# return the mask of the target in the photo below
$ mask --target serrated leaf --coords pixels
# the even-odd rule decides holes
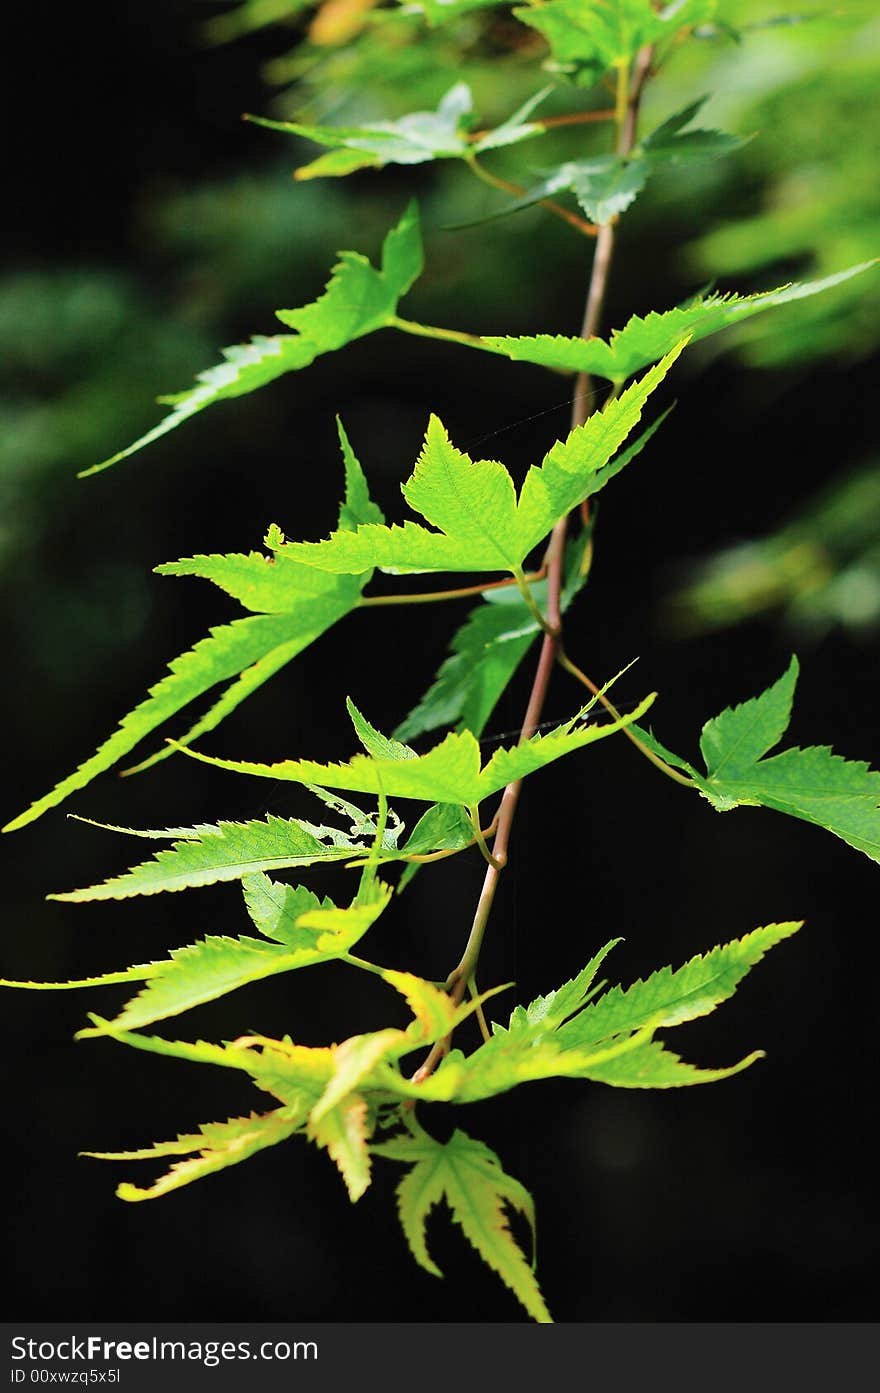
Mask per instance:
[[[459,81],[444,95],[436,111],[412,112],[397,120],[383,120],[359,127],[328,126],[250,117],[257,125],[297,136],[331,148],[333,155],[321,157],[295,171],[299,180],[331,175],[338,177],[362,168],[394,165],[414,165],[439,159],[464,158],[471,154],[513,144],[543,133],[543,127],[526,119],[548,90],[538,93],[501,126],[473,141],[467,137],[473,121],[473,99],[468,85]]]
[[[147,1188],[140,1188],[128,1183],[119,1186],[117,1194],[122,1200],[135,1201],[157,1198],[194,1181],[247,1159],[259,1151],[284,1140],[301,1128],[303,1119],[294,1110],[281,1108],[267,1114],[252,1114],[248,1117],[203,1125],[197,1134],[182,1135],[175,1142],[159,1143],[152,1147],[130,1152],[82,1152],[84,1156],[115,1161],[151,1159],[178,1154],[189,1158],[173,1164],[169,1171]]]
[[[347,907],[325,906],[310,909],[300,915],[296,921],[299,928],[310,929],[319,931],[318,947],[327,950],[346,950],[361,938],[384,911],[389,903],[393,893],[392,888],[377,880],[373,880],[362,887],[353,903]]]
[[[251,675],[248,691],[253,690],[284,662],[289,661],[352,607],[347,588],[341,591],[328,586],[326,602],[305,604],[290,615],[254,616],[212,628],[208,636],[169,664],[170,672],[150,690],[150,695],[125,717],[114,734],[100,746],[97,752],[49,793],[7,824],[3,831],[17,830],[31,822],[119,761],[157,727],[219,683],[243,672]],[[192,739],[196,730],[206,731],[218,723],[219,719],[201,722],[183,737]]]
[[[485,214],[454,224],[456,229],[479,226],[530,208],[543,201],[565,192],[572,192],[591,222],[600,225],[610,222],[630,207],[644,187],[651,169],[649,162],[638,155],[626,156],[607,155],[565,162],[548,171],[543,178],[524,193]]]
[[[22,980],[0,979],[0,987],[44,991],[84,989],[98,986],[113,985],[134,981],[143,981],[155,975],[159,965],[152,963],[137,965],[115,972],[110,972],[87,978],[51,982]]]
[[[179,742],[185,744],[217,727],[232,710],[358,604],[369,573],[357,578],[335,577],[297,563],[281,551],[271,560],[255,554],[195,557],[156,568],[163,574],[194,574],[213,581],[248,608],[265,612],[215,628],[192,649],[170,662],[170,672],[151,689],[148,697],[130,712],[91,758],[2,830],[9,831],[25,826],[117,762],[167,720],[221,682],[237,677],[208,712],[184,733]],[[340,422],[338,426],[345,471],[345,495],[338,522],[342,531],[366,522],[382,522],[382,512],[370,499],[366,481]],[[172,747],[166,746],[136,767],[141,770],[167,757]]]
[[[375,1145],[372,1149],[374,1154],[412,1165],[398,1187],[398,1209],[403,1230],[417,1263],[435,1275],[443,1275],[428,1254],[424,1230],[430,1211],[445,1198],[455,1219],[476,1251],[501,1278],[535,1320],[547,1324],[551,1319],[532,1269],[510,1232],[504,1208],[505,1204],[525,1215],[534,1234],[534,1205],[527,1189],[503,1171],[498,1157],[482,1143],[457,1130],[446,1144],[438,1143],[424,1133]]]
[[[561,987],[533,1000],[528,1007],[517,1006],[512,1013],[506,1030],[511,1033],[526,1033],[534,1039],[536,1032],[541,1033],[557,1029],[572,1015],[582,1008],[594,989],[593,985],[599,968],[607,955],[622,939],[613,939],[600,949],[581,972]],[[495,1033],[504,1033],[503,1029],[496,1024]]]
[[[310,1124],[314,1127],[372,1074],[378,1065],[391,1054],[400,1053],[402,1044],[405,1040],[405,1033],[395,1027],[353,1037],[332,1048],[334,1073],[321,1096],[310,1113]]]
[[[564,70],[577,72],[585,82],[594,82],[610,69],[630,63],[643,46],[674,37],[680,30],[711,18],[715,11],[717,0],[675,0],[658,11],[649,0],[550,0],[539,6],[514,8],[513,13],[519,20],[542,33],[549,45],[555,62]]]
[[[395,572],[432,571],[518,571],[531,551],[549,534],[556,522],[603,484],[602,472],[637,423],[648,397],[659,385],[684,346],[681,341],[641,379],[554,445],[540,466],[529,469],[518,499],[511,475],[498,461],[474,461],[453,446],[439,419],[431,417],[423,450],[403,491],[406,500],[436,531],[412,522],[390,527],[365,525],[352,532],[337,532],[324,542],[288,544],[287,552],[296,560],[336,573],[359,574],[375,566]]]
[[[614,987],[598,996],[591,988],[599,965],[614,943],[607,944],[579,976],[556,992],[514,1011],[506,1029],[495,1025],[493,1037],[462,1062],[454,1086],[454,1097],[463,1103],[482,1100],[527,1082],[554,1077],[581,1078],[633,1087],[666,1087],[715,1081],[745,1068],[759,1056],[754,1053],[730,1068],[701,1070],[685,1064],[652,1039],[654,1032],[708,1014],[733,994],[740,981],[768,950],[798,930],[799,922],[768,925],[691,961],[678,970],[666,967],[628,988]]]
[[[670,1088],[717,1082],[741,1072],[763,1056],[761,1051],[753,1052],[732,1066],[713,1069],[698,1068],[683,1061],[658,1041],[651,1040],[641,1044],[635,1049],[621,1053],[612,1058],[585,1066],[583,1073],[578,1076],[615,1087],[632,1088]]]
[[[780,679],[758,697],[726,710],[705,724],[701,733],[700,746],[709,778],[727,778],[747,770],[780,741],[790,722],[793,699],[799,671],[798,659],[793,656],[787,670]]]
[[[323,902],[311,891],[305,887],[276,882],[261,871],[242,878],[242,888],[246,909],[254,924],[264,936],[289,947],[301,947],[303,941],[296,925],[300,916],[311,910],[329,906],[331,902],[325,898]]]
[[[262,614],[287,614],[299,607],[319,603],[326,597],[328,588],[318,572],[294,561],[284,553],[273,556],[253,552],[246,554],[199,555],[161,564],[154,568],[157,574],[167,576],[193,576],[207,579],[238,601],[245,609]]]
[[[613,987],[596,1000],[586,1005],[571,1019],[557,1030],[555,1038],[565,1049],[583,1050],[650,1025],[656,1028],[671,1027],[707,1014],[733,994],[740,981],[772,947],[795,933],[802,926],[798,921],[767,925],[693,959],[677,970],[665,967],[627,988]]]
[[[305,889],[275,886],[264,876],[260,886],[249,885],[251,905],[256,891],[259,896],[257,914],[274,936],[284,935],[282,941],[212,935],[192,945],[172,951],[169,958],[135,974],[148,978],[147,984],[108,1025],[81,1032],[82,1037],[110,1033],[118,1029],[138,1029],[224,995],[244,985],[277,974],[327,962],[345,953],[359,941],[386,908],[393,892],[376,880],[366,887],[352,905],[339,908],[326,899],[322,902]],[[280,904],[277,916],[267,915],[267,900],[282,889],[290,892]]]
[[[636,372],[659,359],[685,337],[694,342],[747,319],[761,311],[815,295],[866,271],[878,263],[872,260],[816,281],[793,284],[772,291],[743,296],[735,293],[715,294],[701,298],[685,306],[641,316],[633,316],[621,330],[615,331],[607,342],[599,338],[585,339],[548,335],[518,338],[486,336],[481,341],[490,351],[503,353],[515,361],[528,362],[558,370],[603,377],[615,383],[623,383]]]
[[[366,257],[351,251],[342,252],[324,293],[312,304],[293,310],[278,310],[277,317],[295,333],[255,337],[248,343],[224,349],[224,362],[198,375],[198,387],[163,399],[174,407],[172,413],[133,444],[83,473],[92,475],[130,456],[204,409],[222,400],[247,394],[285,374],[306,367],[320,355],[339,349],[356,339],[391,323],[400,300],[423,269],[417,206],[411,203],[398,224],[384,239],[381,270],[373,267]]]
[[[242,823],[224,822],[201,829],[198,838],[179,842],[122,875],[110,879],[102,884],[50,896],[54,899],[76,902],[124,898],[180,890],[248,877],[255,873],[350,858],[353,852],[369,850],[362,845],[343,840],[330,843],[317,837],[308,825],[296,819],[286,819],[267,814],[265,820],[254,820]]]
[[[701,743],[708,770],[705,776],[686,766],[698,789],[718,811],[728,811],[738,806],[763,806],[818,825],[880,863],[880,774],[865,762],[846,760],[826,746],[790,748],[767,758],[760,757],[778,742],[788,723],[798,668],[794,658],[786,673],[759,697],[723,712],[704,726]],[[672,757],[681,768],[684,762]]]
[[[641,142],[641,154],[652,168],[663,165],[697,163],[724,157],[746,144],[750,139],[711,129],[698,128],[693,130],[686,130],[707,100],[704,96],[666,120]]]
[[[356,1093],[350,1093],[344,1099],[309,1126],[309,1138],[326,1150],[339,1169],[352,1202],[356,1202],[370,1185],[370,1156],[368,1141],[371,1129],[367,1101]]]
[[[413,1046],[416,1042],[428,1044],[446,1036],[469,1011],[469,1007],[456,1007],[447,992],[427,981],[411,973],[385,969],[381,976],[403,996],[414,1016],[417,1029],[409,1033]]]
[[[136,1029],[178,1015],[208,1001],[217,999],[247,984],[281,973],[327,960],[334,955],[316,948],[317,934],[302,931],[302,947],[289,947],[252,938],[211,935],[192,945],[172,951],[168,960],[157,964],[146,985],[105,1028],[88,1028],[80,1033],[82,1038],[111,1033],[117,1029]]]
[[[474,807],[491,794],[568,753],[601,739],[638,720],[654,699],[653,693],[629,714],[607,724],[580,724],[593,703],[583,708],[569,723],[510,748],[501,748],[481,767],[479,743],[469,731],[450,734],[429,752],[410,759],[378,759],[356,754],[349,763],[320,765],[308,760],[286,760],[273,765],[221,759],[187,749],[188,756],[230,771],[303,783],[320,783],[349,790],[442,803],[453,803]]]

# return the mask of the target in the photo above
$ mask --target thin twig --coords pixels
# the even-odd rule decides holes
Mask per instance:
[[[447,601],[481,594],[485,591],[503,588],[520,584],[519,577],[512,577],[502,580],[440,591],[362,597],[360,606],[374,606],[429,603]],[[536,581],[544,578],[546,572],[544,567],[526,576],[526,581]]]
[[[560,645],[557,652],[557,660],[562,667],[572,675],[594,695],[613,718],[618,721],[622,720],[621,714],[599,686],[592,681],[568,656]],[[672,767],[646,745],[642,741],[629,726],[621,726],[622,732],[627,738],[648,760],[669,777],[680,784],[691,788],[695,787],[693,780]]]
[[[518,779],[505,787],[497,817],[497,829],[493,846],[494,865],[488,865],[470,933],[462,958],[447,980],[447,989],[456,1005],[460,1003],[475,973],[486,928],[502,870],[507,861],[510,835],[523,781]],[[562,580],[568,516],[555,524],[544,561],[548,578],[548,598],[543,640],[522,729],[521,742],[530,739],[539,726],[550,679],[560,649]],[[585,339],[596,335],[607,288],[614,243],[613,227],[608,224],[599,229],[587,295],[582,331]],[[634,68],[632,84],[618,125],[618,154],[627,155],[635,143],[640,97],[651,68],[652,49],[648,46],[639,52]],[[449,1050],[450,1038],[437,1041],[411,1080],[420,1083],[433,1073]],[[590,386],[589,376],[579,375],[572,408],[572,429],[587,419],[586,403]]]
[[[492,186],[517,197],[524,197],[528,191],[524,187],[494,174],[481,165],[475,156],[466,157],[466,164],[479,179]],[[595,225],[583,219],[560,204],[550,199],[536,200],[536,206],[540,206],[561,218],[583,235],[593,238],[597,236],[600,229]]]

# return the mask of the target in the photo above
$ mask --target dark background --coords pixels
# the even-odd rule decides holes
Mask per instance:
[[[65,383],[102,373],[112,385],[89,406],[89,429],[18,483],[3,574],[5,814],[9,818],[87,755],[176,655],[236,607],[201,582],[151,577],[152,565],[184,554],[255,548],[271,519],[302,538],[327,533],[340,487],[332,414],[338,409],[386,509],[414,460],[428,411],[437,410],[460,445],[498,455],[520,474],[566,427],[562,380],[425,343],[372,338],[240,402],[224,404],[110,473],[78,483],[73,474],[153,421],[151,398],[215,359],[217,344],[270,328],[275,305],[304,303],[320,288],[334,246],[372,251],[412,190],[425,193],[430,272],[411,309],[461,327],[574,331],[585,273],[580,247],[554,226],[510,243],[518,259],[501,300],[480,232],[442,234],[432,213],[430,175],[364,176],[346,195],[293,188],[289,151],[238,120],[242,109],[267,109],[260,62],[289,45],[270,32],[219,50],[193,42],[197,3],[20,13],[7,53],[20,90],[7,118],[10,267],[29,280],[10,383],[51,404]],[[759,809],[723,820],[612,740],[542,773],[526,789],[481,971],[482,984],[516,978],[518,1000],[558,985],[612,935],[626,937],[607,966],[622,982],[773,920],[805,917],[803,933],[777,949],[715,1017],[680,1030],[671,1044],[696,1064],[728,1064],[759,1045],[767,1060],[719,1086],[645,1095],[574,1083],[533,1085],[453,1117],[494,1148],[537,1198],[542,1286],[558,1320],[869,1320],[878,1252],[875,1162],[870,1142],[876,1054],[876,867],[831,836]],[[393,1215],[394,1166],[378,1163],[375,1184],[353,1209],[328,1158],[298,1139],[153,1205],[123,1206],[113,1185],[137,1172],[75,1158],[80,1149],[133,1147],[254,1106],[256,1094],[237,1077],[70,1037],[109,996],[6,992],[2,1011],[8,1319],[519,1320],[519,1307],[443,1216],[428,1231],[444,1283],[414,1267]],[[677,561],[771,526],[828,474],[844,441],[852,459],[868,450],[876,363],[758,372],[695,352],[676,378],[679,407],[657,443],[657,467],[628,470],[600,507],[594,575],[571,620],[569,648],[597,678],[640,656],[619,689],[626,704],[657,688],[654,727],[671,748],[691,754],[703,719],[765,687],[786,666],[792,641],[769,622],[682,642],[665,633],[657,614]],[[56,979],[123,967],[206,933],[244,928],[236,887],[96,907],[45,903],[44,893],[98,880],[134,861],[140,847],[64,819],[65,808],[3,841],[3,976]],[[208,748],[247,757],[342,756],[352,746],[342,699],[348,692],[378,726],[389,729],[420,696],[464,608],[429,617],[378,612],[349,618],[233,717]],[[187,1038],[288,1030],[307,1045],[387,1024],[388,990],[331,968],[252,986],[178,1024]],[[297,790],[259,786],[173,759],[138,780],[105,776],[69,803],[75,812],[139,827],[306,809]],[[876,761],[876,647],[832,631],[806,652],[791,737]],[[456,958],[482,874],[476,857],[424,872],[370,941],[375,958],[440,977]],[[690,211],[656,225],[635,218],[621,239],[606,324],[694,289],[677,253]],[[87,310],[108,285],[111,311],[79,351],[70,276],[81,276]],[[243,238],[220,235],[213,205],[186,198],[225,179]],[[524,671],[494,717],[490,734],[515,730],[529,689]],[[545,714],[569,716],[580,698],[560,673]],[[274,191],[268,204],[246,182],[257,168]],[[318,873],[323,889],[345,886],[344,873]]]

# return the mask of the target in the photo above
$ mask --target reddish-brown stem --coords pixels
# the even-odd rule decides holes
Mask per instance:
[[[460,1003],[476,969],[485,931],[503,868],[507,861],[510,835],[523,780],[518,780],[505,787],[497,817],[497,829],[492,850],[493,864],[488,865],[468,940],[462,957],[445,984],[455,1005]],[[563,517],[554,527],[544,561],[548,578],[548,597],[545,633],[520,736],[521,741],[529,740],[538,728],[552,672],[561,648],[561,593],[568,517]],[[606,292],[615,238],[611,223],[599,228],[581,333],[585,339],[596,335]],[[639,52],[618,133],[617,152],[626,156],[635,144],[640,97],[651,68],[652,51],[648,46]],[[587,400],[591,389],[589,376],[581,374],[577,381],[572,410],[572,428],[582,424],[587,419]],[[435,1071],[449,1049],[449,1036],[436,1042],[411,1081],[420,1083]]]
[[[583,235],[595,237],[599,231],[598,227],[575,214],[552,199],[540,199],[537,204],[561,218]],[[468,156],[467,165],[477,177],[493,186],[521,198],[527,191],[524,187],[492,173],[479,164],[475,156]]]
[[[505,787],[497,817],[497,827],[492,852],[494,864],[487,867],[470,934],[462,958],[447,980],[446,986],[455,1004],[460,1004],[475,969],[502,870],[506,864],[511,829],[523,781],[518,780]],[[537,730],[555,661],[558,638],[556,634],[545,633],[520,737],[521,741],[529,739]],[[547,562],[548,570],[548,621],[558,632],[561,615],[561,587],[566,527],[564,518],[556,526],[552,535]],[[415,1084],[430,1076],[448,1051],[449,1041],[445,1039],[436,1043],[412,1079]]]

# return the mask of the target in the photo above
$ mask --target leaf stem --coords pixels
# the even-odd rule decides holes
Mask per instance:
[[[355,955],[346,952],[338,955],[339,960],[376,975],[383,976],[386,970]]]
[[[528,192],[523,186],[495,175],[480,164],[474,154],[465,157],[465,162],[475,176],[491,186],[517,197],[523,196]],[[540,206],[562,219],[582,235],[594,238],[600,230],[597,226],[583,219],[554,200],[543,199],[536,201],[536,206]]]
[[[546,634],[557,633],[558,629],[553,628],[550,624],[547,617],[542,613],[533,596],[526,575],[519,569],[515,574],[514,578],[526,606],[542,630]]]
[[[467,811],[474,831],[474,839],[488,865],[498,870],[503,869],[503,863],[499,862],[489,849],[481,827],[478,807],[468,807]]]
[[[422,592],[407,594],[398,594],[363,597],[360,602],[362,606],[372,606],[432,603],[479,595],[486,591],[508,587],[520,583],[517,577],[512,577],[501,580],[440,591]],[[522,578],[531,582],[545,578],[546,571],[544,567]]]
[[[491,1038],[491,1034],[483,1009],[482,1004],[479,998],[479,993],[475,977],[472,977],[468,985],[470,995],[475,1003],[474,1009],[482,1037],[487,1044]]]
[[[463,344],[467,346],[479,348],[489,352],[501,353],[501,350],[492,347],[484,342],[479,336],[465,332],[433,326],[424,325],[414,321],[407,320],[395,315],[389,317],[386,323],[387,327],[394,328],[418,336],[444,340]]]
[[[621,714],[598,685],[593,682],[568,656],[560,645],[557,651],[557,660],[561,666],[573,676],[594,695],[613,718],[618,721],[622,719]],[[693,780],[673,768],[639,739],[629,726],[622,725],[622,732],[643,755],[662,772],[675,781],[687,787],[695,787]]]
[[[474,976],[502,868],[506,865],[511,830],[522,785],[522,779],[506,786],[499,807],[493,851],[494,865],[488,865],[464,954],[445,983],[455,1004],[459,1004]],[[520,738],[528,741],[538,728],[550,680],[560,650],[562,577],[568,516],[554,526],[545,558],[548,580],[548,597],[544,636]],[[588,338],[596,335],[606,292],[614,243],[613,225],[607,224],[599,229],[588,288],[581,336]],[[621,101],[622,82],[618,84],[617,124],[617,153],[628,154],[635,142],[641,93],[651,71],[652,49],[648,45],[640,51],[635,62],[631,87],[627,79],[626,102]],[[417,1084],[431,1075],[448,1052],[450,1041],[448,1036],[434,1045],[412,1080]],[[572,428],[584,424],[590,383],[589,375],[579,374],[572,409]]]

